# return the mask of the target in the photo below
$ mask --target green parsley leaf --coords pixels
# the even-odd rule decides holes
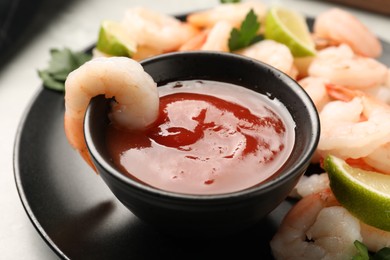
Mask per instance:
[[[358,254],[352,257],[352,260],[369,260],[370,258],[367,247],[361,242],[357,240],[354,243],[355,247],[357,248]]]
[[[48,68],[43,70],[38,70],[38,76],[42,79],[44,87],[54,90],[59,91],[65,91],[65,81],[69,73],[76,69],[93,57],[91,55],[83,52],[74,52],[67,48],[61,49],[63,50],[55,49],[50,50],[51,58],[48,65]]]
[[[241,49],[263,39],[262,35],[256,35],[260,27],[257,16],[252,8],[246,16],[239,29],[234,28],[231,32],[230,37],[228,42],[229,50],[234,51]]]
[[[64,82],[60,81],[58,81],[51,76],[46,70],[41,70],[43,71],[38,71],[38,74],[41,79],[42,79],[44,87],[46,87],[53,90],[60,91],[64,91],[65,87],[64,86]]]
[[[227,3],[238,3],[242,1],[239,0],[220,0],[220,1],[222,4]]]
[[[366,245],[361,242],[357,240],[354,243],[355,247],[356,247],[358,252],[357,255],[353,256],[352,259],[353,260],[390,260],[390,249],[389,247],[385,247],[381,249],[375,253],[370,253],[367,248]]]

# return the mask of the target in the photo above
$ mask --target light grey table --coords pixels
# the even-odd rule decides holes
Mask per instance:
[[[179,14],[216,5],[219,1],[213,0],[116,0],[111,1],[101,0],[67,1],[54,0],[49,2],[46,7],[39,10],[33,23],[35,30],[34,34],[6,64],[0,68],[0,113],[1,117],[0,140],[0,259],[56,259],[57,257],[45,243],[33,226],[27,216],[19,199],[14,180],[13,169],[13,147],[18,125],[24,111],[36,92],[41,88],[41,82],[37,75],[37,69],[45,68],[49,59],[49,49],[54,47],[58,48],[67,47],[76,50],[81,50],[95,42],[100,21],[104,19],[120,19],[125,9],[132,6],[140,5],[152,8],[170,14]],[[390,42],[390,18],[352,9],[350,9],[355,15],[384,40]],[[268,0],[263,3],[283,5],[297,10],[305,14],[313,16],[333,6],[324,2],[307,0]],[[47,14],[53,14],[51,18],[47,20]]]

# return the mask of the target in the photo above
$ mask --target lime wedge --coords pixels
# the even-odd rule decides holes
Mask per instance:
[[[274,40],[281,43],[285,44],[289,48],[292,53],[294,57],[299,57],[314,56],[316,52],[314,42],[310,34],[308,26],[306,23],[304,16],[294,11],[285,8],[277,7],[273,7],[268,10],[266,15],[265,26],[265,38]]]
[[[330,186],[335,196],[342,206],[346,208],[349,212],[366,224],[376,227],[383,230],[390,231],[390,175],[387,175],[376,172],[363,170],[358,168],[354,168],[350,166],[342,159],[329,155],[324,162],[324,168],[328,173],[330,182]]]
[[[96,47],[100,52],[114,56],[123,56],[132,57],[136,51],[137,47],[136,43],[131,37],[125,29],[120,23],[114,21],[105,20],[101,24],[99,35]]]

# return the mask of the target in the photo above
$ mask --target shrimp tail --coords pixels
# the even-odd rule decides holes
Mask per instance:
[[[379,57],[382,52],[382,46],[378,38],[360,21],[352,14],[339,8],[333,8],[317,16],[314,25],[314,35],[320,38],[328,40],[337,44],[346,43],[358,54],[367,57]]]
[[[361,96],[365,95],[361,91],[354,89],[352,89],[339,85],[328,83],[329,84],[325,84],[326,89],[329,96],[337,100],[339,100],[347,102],[351,101],[354,97]]]
[[[98,173],[96,168],[93,162],[87,147],[84,137],[84,132],[75,130],[76,129],[83,129],[83,128],[82,124],[80,127],[80,120],[75,119],[69,116],[65,113],[64,121],[64,125],[65,133],[69,143],[76,149],[88,165],[97,173]],[[72,129],[72,131],[69,130]]]

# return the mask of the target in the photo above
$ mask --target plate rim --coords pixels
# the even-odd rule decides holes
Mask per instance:
[[[18,195],[24,209],[27,215],[34,227],[38,232],[41,237],[56,255],[63,259],[69,259],[49,236],[43,227],[40,223],[33,211],[23,188],[21,177],[20,163],[19,162],[21,150],[21,143],[26,124],[33,107],[37,104],[42,95],[47,91],[54,91],[52,90],[46,89],[42,84],[39,89],[36,90],[23,112],[20,120],[18,124],[14,140],[13,149],[13,163],[14,179]]]

